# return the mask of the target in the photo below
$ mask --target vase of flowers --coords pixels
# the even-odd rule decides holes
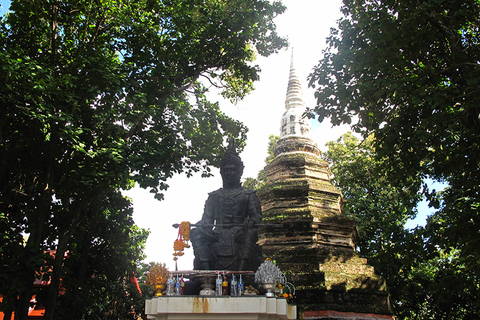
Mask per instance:
[[[268,258],[260,265],[255,274],[255,282],[260,283],[262,287],[266,292],[266,297],[275,297],[274,289],[280,284],[283,285],[285,282],[285,276],[280,270],[273,262],[271,259]]]

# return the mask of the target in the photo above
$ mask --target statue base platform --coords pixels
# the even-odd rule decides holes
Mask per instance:
[[[148,319],[165,320],[200,320],[204,319],[221,320],[233,320],[237,319],[252,320],[288,320],[297,318],[297,309],[295,305],[288,304],[286,299],[280,298],[268,298],[264,296],[246,296],[236,297],[226,296],[210,297],[188,296],[162,296],[146,300],[145,312]]]

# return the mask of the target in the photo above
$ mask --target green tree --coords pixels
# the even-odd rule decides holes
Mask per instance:
[[[143,251],[148,234],[146,230],[138,228],[134,223],[132,219],[133,208],[131,202],[123,197],[120,192],[114,192],[104,199],[102,215],[91,214],[80,227],[76,229],[68,246],[68,258],[64,260],[62,268],[63,272],[61,279],[62,294],[58,295],[58,301],[54,316],[55,319],[88,319],[92,318],[111,319],[136,319],[144,313],[144,294],[139,292],[136,286],[132,281],[137,269],[137,265],[145,258]],[[36,299],[41,303],[41,299]]]
[[[449,184],[440,199],[437,192],[422,188],[431,205],[440,209],[428,220],[429,244],[439,246],[445,253],[454,252],[472,282],[480,277],[480,213],[480,102],[480,67],[479,22],[480,8],[478,0],[389,1],[345,0],[342,9],[344,16],[332,32],[323,58],[310,76],[310,85],[316,87],[317,106],[311,112],[321,121],[329,116],[333,124],[352,123],[355,129],[366,137],[375,132],[375,151],[380,159],[384,159],[382,169],[397,188],[410,188],[412,195],[422,189],[421,179],[428,177]]]
[[[348,132],[336,141],[327,143],[328,150],[324,155],[325,160],[330,162],[335,184],[342,192],[343,198],[342,211],[356,221],[359,232],[358,246],[361,252],[384,278],[387,282],[387,286],[395,315],[400,319],[472,319],[478,317],[479,310],[477,300],[479,291],[473,270],[468,269],[456,249],[444,250],[438,247],[432,237],[429,228],[418,227],[412,230],[405,229],[405,222],[417,214],[416,205],[422,194],[411,194],[409,188],[400,189],[388,181],[388,177],[382,170],[386,158],[379,159],[375,151],[373,134],[361,141]]]
[[[410,194],[408,189],[399,189],[389,183],[388,177],[381,172],[384,161],[378,159],[373,146],[374,136],[372,135],[362,141],[358,140],[352,133],[346,133],[336,141],[327,142],[328,151],[323,156],[324,160],[330,163],[334,185],[340,188],[343,198],[342,212],[358,221],[360,239],[359,246],[362,252],[368,254],[369,258],[378,257],[380,258],[387,248],[397,246],[403,237],[405,232],[404,227],[407,220],[415,217],[417,213],[416,205],[420,199],[420,194]]]
[[[128,188],[135,182],[148,189],[160,200],[167,185],[167,179],[180,172],[209,174],[211,165],[217,165],[228,137],[235,137],[241,146],[245,141],[246,127],[222,114],[217,104],[209,103],[199,79],[208,79],[225,89],[224,94],[231,99],[240,98],[252,88],[252,82],[258,79],[259,68],[251,63],[255,54],[268,55],[285,46],[285,41],[276,34],[272,18],[284,11],[282,4],[263,0],[197,1],[166,0],[116,1],[31,1],[12,1],[10,12],[0,23],[0,218],[2,228],[2,267],[16,272],[12,278],[2,272],[0,290],[5,299],[16,305],[16,319],[26,319],[35,273],[43,267],[52,270],[50,290],[45,299],[47,319],[53,319],[59,285],[68,277],[66,256],[73,257],[80,248],[89,248],[81,241],[93,236],[78,232],[79,228],[101,222],[107,210],[117,211],[124,208],[105,204],[118,190]],[[120,224],[118,232],[131,235],[132,220],[106,221],[106,226]],[[57,251],[54,260],[44,253],[50,249]],[[28,233],[28,240],[23,244],[20,235]],[[114,235],[99,233],[100,240]],[[123,259],[120,254],[111,255]]]
[[[359,236],[357,243],[361,253],[386,281],[395,315],[404,316],[405,304],[410,311],[416,307],[415,301],[423,301],[419,298],[419,294],[423,289],[414,296],[408,293],[408,289],[412,268],[416,266],[417,260],[424,252],[423,243],[420,231],[416,230],[411,233],[404,228],[406,221],[412,218],[417,214],[416,206],[420,195],[408,193],[409,189],[399,189],[389,183],[388,178],[382,171],[384,160],[377,158],[373,145],[374,139],[373,134],[361,141],[351,133],[346,133],[336,141],[327,142],[328,150],[321,155],[331,166],[331,171],[333,175],[333,184],[341,190],[343,199],[342,206],[342,212],[356,221]]]

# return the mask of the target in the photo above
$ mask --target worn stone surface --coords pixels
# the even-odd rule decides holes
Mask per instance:
[[[384,280],[376,274],[373,267],[369,266],[366,259],[360,257],[355,250],[356,223],[341,213],[341,193],[331,183],[329,177],[328,164],[320,159],[318,155],[305,152],[296,152],[292,154],[286,153],[278,155],[272,163],[265,168],[268,183],[258,193],[262,207],[264,223],[283,224],[283,228],[261,228],[259,244],[263,246],[264,254],[276,261],[280,269],[287,272],[287,277],[297,287],[296,302],[302,310],[330,310],[389,314],[389,309]]]

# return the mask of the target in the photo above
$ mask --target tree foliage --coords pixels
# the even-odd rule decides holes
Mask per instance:
[[[137,265],[145,258],[143,251],[149,231],[136,227],[132,219],[133,208],[131,202],[123,197],[120,193],[116,192],[105,198],[103,204],[105,208],[100,216],[91,214],[82,226],[76,229],[68,246],[68,256],[62,267],[64,271],[61,281],[62,293],[59,295],[54,317],[60,319],[137,319],[144,314],[144,300],[145,292],[139,292],[132,278],[137,275]],[[45,305],[40,292],[40,298],[37,298],[38,303]],[[43,298],[48,299],[48,291],[43,293]]]
[[[362,251],[368,252],[369,258],[381,256],[387,248],[397,246],[405,234],[404,226],[407,220],[415,217],[417,213],[416,206],[420,198],[420,194],[410,194],[409,189],[400,189],[390,184],[386,175],[381,172],[384,161],[377,159],[373,146],[374,136],[372,135],[360,142],[352,133],[346,133],[336,141],[327,142],[328,150],[322,157],[331,165],[331,171],[333,175],[333,184],[340,188],[343,198],[342,212],[360,222],[359,231],[360,239],[359,246]]]
[[[386,158],[379,158],[375,152],[373,135],[361,141],[348,132],[336,141],[328,143],[328,150],[324,155],[325,160],[330,162],[335,184],[342,192],[343,198],[342,211],[356,221],[360,236],[358,243],[361,252],[382,276],[386,280],[394,313],[400,319],[473,319],[478,317],[480,311],[477,297],[480,292],[474,270],[470,269],[460,255],[458,249],[451,248],[446,250],[439,247],[429,228],[418,227],[412,230],[405,229],[405,222],[415,216],[417,212],[416,206],[421,194],[411,194],[409,188],[400,189],[389,181],[388,177],[382,170]]]
[[[328,47],[323,58],[310,76],[310,85],[316,87],[317,106],[311,113],[321,121],[329,116],[333,124],[352,123],[355,129],[365,135],[375,132],[375,152],[382,161],[382,171],[387,173],[392,184],[398,188],[408,188],[412,194],[422,189],[421,179],[429,177],[449,184],[442,195],[423,186],[424,194],[438,210],[428,221],[429,243],[440,247],[446,254],[454,253],[469,280],[477,283],[480,276],[480,216],[479,212],[480,204],[480,94],[480,44],[480,6],[478,0],[389,1],[345,0],[342,9],[344,15],[328,39]]]
[[[9,13],[0,22],[0,211],[2,270],[12,270],[12,277],[1,273],[0,293],[15,305],[17,319],[26,319],[35,273],[43,267],[52,271],[52,286],[45,299],[47,319],[53,319],[59,285],[68,285],[67,277],[76,273],[73,262],[84,250],[98,253],[89,257],[87,264],[95,269],[96,278],[84,282],[101,281],[101,275],[110,281],[122,272],[128,275],[139,256],[126,257],[123,252],[140,249],[142,241],[133,240],[146,232],[135,229],[125,202],[119,198],[118,190],[129,188],[134,182],[150,190],[159,200],[167,186],[167,179],[180,172],[209,174],[211,165],[217,165],[228,137],[234,137],[241,146],[245,142],[246,127],[220,112],[218,104],[207,101],[201,79],[224,88],[226,96],[232,99],[241,98],[252,88],[252,82],[258,79],[259,68],[250,62],[256,54],[268,55],[284,47],[285,41],[276,34],[272,18],[284,11],[282,4],[262,0],[196,1],[165,0],[117,1],[33,1],[12,1]],[[109,215],[121,211],[127,213],[117,221]],[[109,270],[103,264],[108,261],[120,268]],[[52,249],[57,250],[54,259],[43,253]],[[93,273],[85,268],[80,276],[86,279]],[[122,244],[116,247],[113,240],[124,236]],[[29,234],[24,244],[21,234]]]

